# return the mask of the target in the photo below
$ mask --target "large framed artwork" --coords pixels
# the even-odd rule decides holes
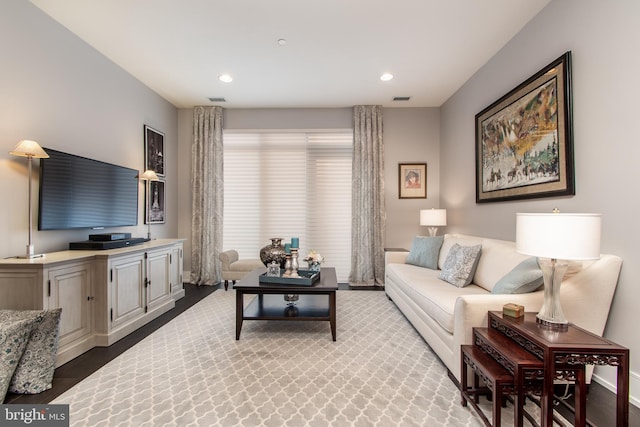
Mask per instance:
[[[427,186],[427,167],[426,163],[399,163],[399,199],[426,198],[427,196],[426,190]]]
[[[156,224],[165,223],[165,180],[160,180],[158,181],[148,181],[148,194],[146,194],[146,224]]]
[[[571,53],[567,52],[513,90],[476,115],[475,120],[476,146],[476,202],[480,203],[559,196],[575,195],[571,92]]]
[[[145,170],[154,170],[158,176],[165,176],[164,163],[164,134],[149,126],[145,125],[144,126],[145,156]]]

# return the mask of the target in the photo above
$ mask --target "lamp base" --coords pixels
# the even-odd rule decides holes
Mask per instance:
[[[542,319],[538,317],[536,317],[536,322],[546,328],[555,331],[567,331],[569,323],[556,323]]]
[[[435,237],[437,235],[438,227],[428,227],[428,232],[430,237]]]
[[[538,258],[538,263],[543,273],[544,285],[544,302],[542,307],[537,316],[537,322],[545,326],[555,330],[568,330],[568,322],[565,317],[560,302],[560,288],[564,275],[568,268],[567,262],[560,262],[555,259],[542,259]]]
[[[26,255],[21,256],[17,256],[16,258],[21,259],[30,259],[39,258],[43,258],[46,256],[43,254],[35,254],[34,251],[34,245],[30,244],[29,243],[26,247]]]
[[[21,259],[27,259],[44,258],[45,256],[45,254],[33,254],[29,255],[17,256],[14,258]]]

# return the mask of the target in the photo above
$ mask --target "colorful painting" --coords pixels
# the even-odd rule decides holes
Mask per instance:
[[[575,194],[573,180],[573,161],[570,101],[570,53],[568,52],[527,81],[476,116],[477,203],[486,202]]]

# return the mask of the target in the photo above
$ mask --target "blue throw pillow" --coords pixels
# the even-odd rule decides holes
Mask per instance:
[[[523,261],[496,283],[492,290],[492,294],[519,294],[532,292],[538,290],[543,284],[543,277],[542,272],[535,257],[531,257]]]
[[[427,237],[423,236],[416,236],[413,240],[410,252],[405,261],[406,264],[410,264],[436,270],[437,266],[440,249],[443,243],[444,236]]]

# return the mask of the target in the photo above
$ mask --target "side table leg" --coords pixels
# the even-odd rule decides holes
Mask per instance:
[[[243,302],[244,298],[243,295],[244,295],[242,291],[237,290],[236,293],[236,340],[239,340],[243,321],[243,312],[244,306]]]
[[[586,399],[585,368],[585,364],[577,366],[574,374],[576,378],[577,385],[574,389],[575,395],[575,419],[574,426],[586,426]]]
[[[630,385],[629,380],[629,352],[628,350],[619,357],[620,361],[617,372],[617,399],[616,422],[617,427],[628,426],[629,420],[629,389]]]
[[[336,292],[334,291],[329,293],[329,304],[330,318],[330,322],[332,337],[332,341],[336,341],[336,304]]]

